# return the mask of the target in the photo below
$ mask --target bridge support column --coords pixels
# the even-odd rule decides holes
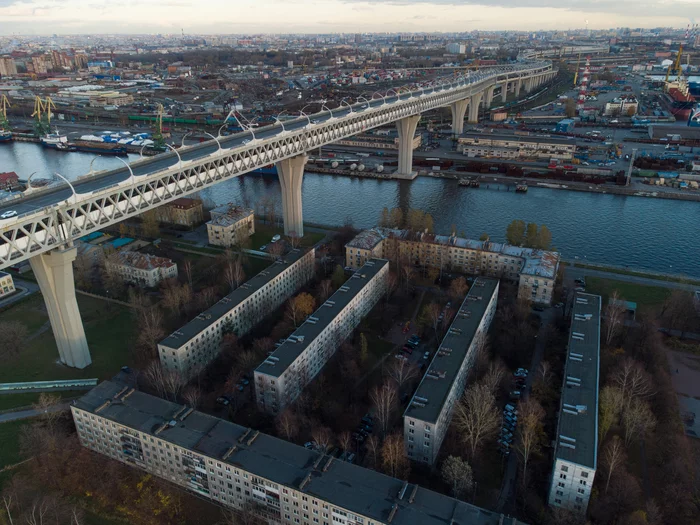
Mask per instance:
[[[393,175],[396,178],[407,179],[412,180],[417,176],[417,172],[413,171],[412,165],[413,143],[416,127],[422,115],[414,115],[401,119],[396,122],[399,140],[398,169]]]
[[[525,89],[526,93],[530,93],[532,91],[533,87],[533,79],[532,77],[525,79]]]
[[[469,105],[469,99],[464,99],[451,104],[450,107],[452,115],[452,133],[455,135],[459,135],[463,133],[464,127],[464,119],[468,105]]]
[[[484,103],[484,105],[486,109],[490,108],[493,102],[494,94],[494,93],[496,86],[492,86],[486,90],[486,95]]]
[[[34,257],[30,259],[31,267],[42,292],[59,353],[60,361],[66,365],[72,367],[82,369],[91,364],[91,358],[75,294],[74,279],[72,263],[77,257],[77,247],[68,247],[54,250]]]
[[[522,79],[520,78],[518,78],[515,84],[515,98],[517,98],[521,95],[520,94],[522,87]]]
[[[282,193],[282,199],[284,230],[285,235],[289,235],[293,233],[299,237],[303,237],[303,218],[301,189],[305,166],[308,160],[308,155],[299,155],[297,156],[283,160],[276,163],[277,171]]]
[[[483,92],[475,94],[470,97],[469,112],[468,122],[473,124],[474,123],[478,123],[479,117],[479,108],[483,98]]]
[[[504,103],[507,101],[508,89],[508,84],[507,82],[502,85],[501,90],[501,102]]]

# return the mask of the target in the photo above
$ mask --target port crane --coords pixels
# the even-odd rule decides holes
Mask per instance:
[[[682,74],[681,63],[683,47],[682,43],[679,47],[679,50],[675,60],[669,67],[666,73],[665,79],[665,83],[666,89],[668,89],[670,74],[671,76],[672,71],[676,73],[676,80],[678,83],[681,79]]]
[[[47,96],[45,100],[42,100],[39,96],[35,97],[34,110],[31,116],[36,117],[35,128],[37,135],[42,136],[50,132],[50,124],[53,109],[56,109],[54,104],[51,98]]]

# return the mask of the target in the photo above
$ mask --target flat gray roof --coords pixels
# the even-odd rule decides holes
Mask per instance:
[[[375,521],[386,523],[396,504],[396,510],[391,525],[518,525],[517,520],[497,514],[368,469],[337,460],[286,441],[261,433],[248,445],[248,439],[255,434],[254,430],[195,411],[173,426],[167,426],[156,436],[161,439],[294,489]],[[153,435],[155,429],[172,420],[182,406],[141,392],[135,391],[124,399],[113,400],[125,388],[121,382],[105,381],[73,403],[77,408],[93,413],[108,400],[113,402],[98,412],[99,416]],[[223,455],[235,445],[235,450],[224,460]],[[310,474],[309,481],[301,489],[301,484]]]
[[[276,261],[209,308],[161,341],[160,344],[169,348],[178,349],[187,343],[204,330],[215,323],[246,299],[304,256],[308,250],[294,249]]]
[[[438,350],[432,360],[408,407],[404,413],[404,417],[409,417],[436,424],[449,392],[467,355],[467,351],[499,282],[497,279],[479,277],[474,282],[453,321]],[[444,349],[452,349],[446,353]]]
[[[555,457],[559,459],[594,469],[597,468],[598,408],[601,296],[578,292],[574,299],[568,349],[563,381]]]
[[[294,332],[286,341],[275,350],[273,354],[257,367],[256,372],[271,376],[278,377],[286,370],[337,316],[379,271],[389,263],[383,259],[372,258],[367,260],[364,266],[359,269],[300,326]],[[304,341],[298,341],[301,336]],[[331,307],[330,302],[335,302]]]

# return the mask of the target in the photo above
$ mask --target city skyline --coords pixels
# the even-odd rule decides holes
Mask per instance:
[[[319,0],[313,1],[253,0],[238,0],[232,4],[217,0],[198,2],[191,0],[170,0],[156,5],[142,0],[126,0],[117,4],[100,4],[75,0],[0,0],[0,35],[101,34],[178,33],[197,34],[382,32],[450,32],[480,30],[523,30],[527,31],[563,29],[608,29],[618,27],[650,28],[663,27],[684,27],[700,17],[700,0],[683,0],[670,2],[594,1],[581,2],[546,0],[500,0],[483,5],[484,0],[467,0],[461,3],[454,0],[381,0],[371,3],[364,0]]]

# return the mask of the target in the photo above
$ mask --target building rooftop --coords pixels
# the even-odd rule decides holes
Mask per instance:
[[[256,372],[271,376],[278,377],[298,358],[311,343],[337,316],[379,271],[385,266],[389,264],[387,260],[371,258],[359,269],[300,326],[294,332],[284,343],[277,348],[273,354],[257,367]]]
[[[9,273],[2,271],[0,271],[0,279],[1,279],[10,275]]]
[[[463,142],[467,139],[477,139],[485,141],[491,141],[495,140],[500,141],[525,142],[531,143],[552,144],[575,146],[575,141],[556,137],[547,137],[520,135],[499,135],[494,133],[482,134],[472,132],[468,132],[458,139],[459,142]]]
[[[171,202],[167,205],[174,208],[183,209],[189,209],[198,207],[203,205],[201,199],[187,198],[179,198]]]
[[[557,444],[555,454],[556,458],[593,469],[597,467],[599,361],[600,351],[601,297],[584,293],[577,293],[574,302],[566,363],[565,367],[558,427]]]
[[[560,259],[560,253],[551,251],[520,247],[507,244],[489,241],[482,241],[451,236],[410,232],[409,230],[405,230],[382,228],[375,228],[361,232],[345,246],[351,248],[372,249],[382,240],[388,237],[392,237],[407,241],[428,243],[453,246],[461,248],[484,251],[521,258],[523,261],[519,273],[527,275],[539,276],[552,279],[556,277]]]
[[[516,520],[477,507],[362,467],[350,464],[288,442],[197,411],[175,418],[177,413],[186,414],[181,405],[137,391],[129,392],[121,382],[105,381],[73,403],[75,407],[151,435],[156,435],[156,430],[166,425],[156,436],[165,441],[260,476],[268,480],[297,490],[378,522],[387,523],[393,511],[392,525],[518,525]],[[223,457],[233,448],[228,457]]]
[[[234,224],[241,220],[254,214],[254,210],[228,204],[229,205],[220,206],[211,210],[211,219],[210,224],[221,226],[229,226]]]
[[[439,348],[427,369],[425,374],[403,416],[409,417],[428,422],[436,423],[452,385],[456,379],[461,366],[492,296],[495,293],[499,280],[480,277],[476,279],[465,299],[461,305],[447,333],[443,339]]]
[[[170,268],[176,264],[170,259],[133,251],[119,251],[114,253],[112,257],[116,258],[118,264],[132,267],[144,270],[152,270],[158,268]]]
[[[294,249],[276,261],[233,291],[160,342],[160,345],[174,349],[181,348],[205,329],[214,324],[229,312],[304,256],[308,251],[300,249]]]

